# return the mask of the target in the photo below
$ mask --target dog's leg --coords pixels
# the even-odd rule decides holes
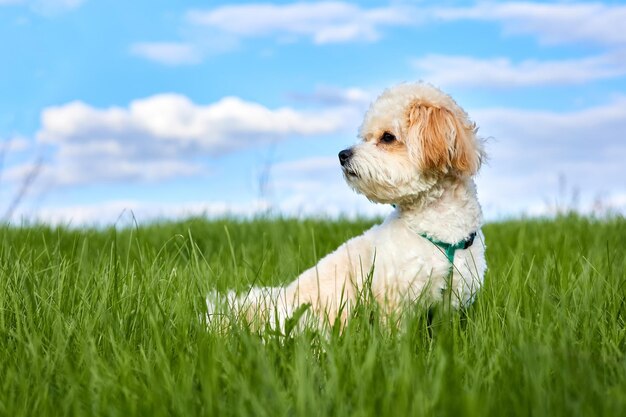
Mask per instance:
[[[232,291],[222,296],[212,292],[207,299],[207,321],[211,323],[217,319],[244,321],[262,327],[266,325],[278,330],[284,330],[286,321],[298,313],[297,321],[311,315],[300,315],[299,307],[308,304],[319,325],[327,322],[332,325],[338,317],[345,324],[352,304],[366,276],[372,270],[373,254],[371,241],[366,234],[346,242],[334,252],[321,259],[317,265],[305,271],[294,281],[286,287],[266,288],[252,288],[247,293],[237,294]]]
[[[372,268],[373,252],[371,241],[366,233],[345,243],[334,252],[321,259],[317,265],[305,271],[293,282],[285,288],[285,299],[291,306],[298,306],[310,303],[312,312],[316,315],[321,324],[326,322],[332,325],[338,319],[345,323],[352,305],[366,277]]]
[[[294,306],[287,302],[285,289],[281,287],[255,287],[246,292],[238,294],[233,291],[222,294],[215,292],[210,292],[206,299],[207,307],[207,323],[229,323],[232,319],[236,322],[244,322],[256,328],[261,328],[268,325],[272,328],[283,328],[286,319],[290,317]]]

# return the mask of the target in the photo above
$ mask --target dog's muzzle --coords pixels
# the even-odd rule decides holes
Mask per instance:
[[[351,178],[355,177],[358,178],[359,176],[350,163],[353,156],[353,152],[352,148],[348,148],[343,150],[338,154],[339,160],[346,178]]]
[[[342,167],[346,165],[349,161],[353,154],[352,148],[348,148],[341,151],[338,155],[340,163]]]

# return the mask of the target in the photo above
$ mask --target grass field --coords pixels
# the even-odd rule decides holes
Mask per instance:
[[[226,332],[216,332],[197,319],[205,309],[203,295],[210,290],[285,283],[342,242],[370,226],[370,221],[223,220],[207,221],[198,219],[118,230],[74,230],[42,227],[0,228],[0,416],[157,416],[166,415],[189,416],[422,416],[622,416],[626,414],[626,221],[618,218],[600,221],[571,216],[548,220],[522,220],[486,225],[488,269],[485,286],[474,305],[465,311],[449,314],[429,327],[426,312],[416,307],[397,329],[383,324],[374,305],[365,303],[357,308],[345,331],[320,334],[312,330],[284,335],[257,333],[237,324]]]

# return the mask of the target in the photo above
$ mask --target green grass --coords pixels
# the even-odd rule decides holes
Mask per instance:
[[[218,416],[378,416],[382,415],[557,416],[626,415],[626,220],[618,219],[598,221],[571,216],[550,220],[513,221],[485,226],[489,272],[477,302],[464,312],[452,313],[428,327],[427,312],[415,307],[397,328],[385,326],[374,305],[365,303],[357,308],[345,331],[321,334],[311,329],[285,337],[274,334],[259,335],[240,323],[221,333],[198,320],[205,308],[203,296],[208,290],[288,283],[321,256],[371,225],[368,221],[227,220],[208,222],[200,219],[121,230],[74,230],[36,226],[17,228],[0,227],[0,416],[126,416],[195,415]]]

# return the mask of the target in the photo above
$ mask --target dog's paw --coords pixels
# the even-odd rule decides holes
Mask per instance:
[[[207,326],[212,326],[218,324],[227,324],[229,318],[233,313],[237,298],[237,295],[232,291],[225,293],[221,293],[215,290],[208,292],[206,299],[206,313],[204,317]]]

